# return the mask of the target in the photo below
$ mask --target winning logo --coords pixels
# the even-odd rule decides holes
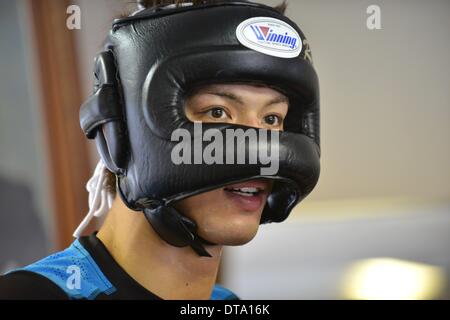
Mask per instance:
[[[267,17],[257,17],[248,19],[239,24],[236,30],[236,35],[240,43],[249,48],[262,53],[283,58],[290,58],[297,57],[300,53],[302,49],[302,40],[295,29],[285,22],[278,19]]]

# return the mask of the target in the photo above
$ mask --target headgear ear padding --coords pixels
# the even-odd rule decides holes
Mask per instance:
[[[126,131],[123,116],[122,102],[120,97],[114,58],[112,51],[104,51],[97,56],[95,60],[94,73],[95,80],[94,85],[94,93],[83,105],[80,110],[80,120],[81,126],[87,137],[91,139],[95,138],[97,147],[101,157],[109,170],[117,174],[123,174],[128,152],[127,149]]]
[[[227,2],[177,8],[146,9],[124,19],[116,20],[108,39],[107,51],[101,54],[96,62],[98,83],[94,94],[83,107],[81,113],[82,128],[89,138],[97,137],[99,153],[109,169],[118,175],[118,191],[125,203],[134,210],[144,211],[148,220],[163,239],[176,246],[190,245],[201,255],[206,255],[196,234],[196,224],[171,207],[176,201],[233,183],[259,178],[274,179],[274,185],[263,212],[261,223],[283,221],[297,203],[309,194],[317,183],[320,169],[319,124],[319,87],[317,75],[313,67],[306,39],[296,24],[269,6],[243,1]],[[184,110],[185,99],[190,90],[200,85],[215,83],[239,83],[262,84],[280,91],[289,99],[289,109],[285,120],[283,132],[269,132],[266,138],[256,145],[248,142],[237,144],[229,140],[224,141],[224,149],[247,154],[261,150],[277,150],[279,157],[279,169],[271,175],[261,175],[262,163],[260,159],[255,163],[226,163],[225,154],[222,162],[210,164],[188,163],[173,163],[171,155],[178,142],[171,140],[176,129],[184,129],[193,140],[198,135],[195,125],[187,119]],[[209,129],[224,137],[230,129],[247,132],[255,128],[223,123],[202,123],[203,132]],[[254,32],[261,43],[245,43],[238,38],[238,29],[243,22],[249,33]],[[278,41],[279,46],[286,48],[286,41],[291,41],[291,49],[299,51],[294,55],[290,51],[288,56],[273,44]],[[207,145],[202,143],[200,151],[204,152]],[[276,27],[285,33],[275,34]]]

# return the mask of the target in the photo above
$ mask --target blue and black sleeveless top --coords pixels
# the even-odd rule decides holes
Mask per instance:
[[[75,240],[68,248],[63,251],[55,253],[37,262],[22,268],[14,270],[0,277],[0,298],[65,299],[86,299],[90,300],[117,299],[144,299],[159,300],[160,298],[143,287],[124,271],[113,258],[100,240],[94,234]],[[215,285],[210,300],[235,300],[239,299],[233,292],[219,285]]]

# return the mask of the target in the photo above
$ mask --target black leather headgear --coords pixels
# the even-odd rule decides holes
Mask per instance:
[[[233,183],[264,177],[275,181],[272,191],[267,200],[260,223],[284,221],[294,206],[311,192],[318,180],[320,168],[319,125],[319,88],[317,76],[312,64],[309,48],[304,35],[294,22],[270,7],[245,1],[225,1],[205,5],[143,9],[128,17],[115,20],[104,51],[96,57],[94,94],[83,105],[80,112],[81,126],[88,138],[96,140],[97,148],[107,168],[117,176],[117,190],[128,207],[143,212],[157,233],[170,244],[180,247],[190,245],[200,256],[210,256],[202,245],[209,243],[197,235],[195,222],[175,210],[173,204],[181,199]],[[277,89],[289,98],[289,109],[284,124],[284,131],[279,134],[279,170],[275,175],[261,176],[261,164],[174,164],[171,160],[171,152],[176,142],[171,141],[171,133],[178,128],[184,128],[193,133],[193,124],[184,114],[184,99],[189,89],[201,84],[232,83],[259,83]],[[294,57],[282,57],[252,49],[241,42],[236,35],[236,29],[244,21],[258,16],[281,20],[298,33],[301,51]],[[228,128],[250,128],[231,124],[205,123],[204,128],[215,128],[223,132]],[[235,148],[253,148],[248,143]]]

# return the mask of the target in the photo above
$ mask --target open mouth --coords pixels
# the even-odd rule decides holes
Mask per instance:
[[[264,191],[264,189],[262,189],[255,187],[249,187],[235,188],[225,187],[224,189],[229,192],[231,192],[242,196],[249,197],[257,195],[260,193]]]
[[[260,209],[262,205],[264,205],[268,195],[270,187],[270,182],[265,180],[253,180],[245,182],[226,186],[224,189],[226,195],[230,199],[241,209],[245,211],[254,211]]]

